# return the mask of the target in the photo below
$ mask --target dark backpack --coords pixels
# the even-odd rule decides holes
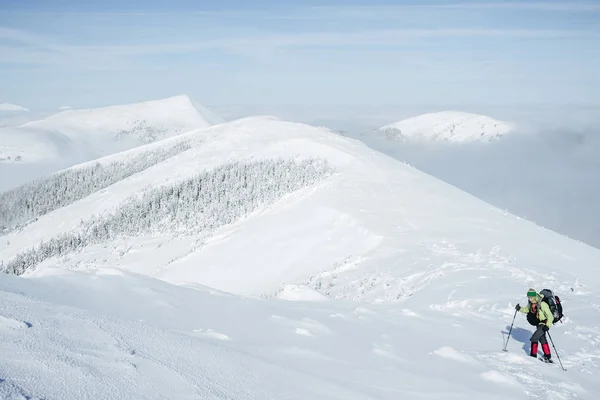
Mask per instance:
[[[559,297],[555,295],[550,289],[545,289],[540,292],[542,296],[542,301],[546,302],[549,306],[550,310],[553,314],[554,318],[553,323],[554,324],[561,320],[563,316],[563,310],[561,302]]]

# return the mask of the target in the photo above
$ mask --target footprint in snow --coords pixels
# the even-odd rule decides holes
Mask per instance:
[[[231,339],[229,336],[211,329],[195,329],[193,332],[205,337],[226,341]]]
[[[537,361],[536,360],[529,356],[523,356],[521,355],[508,352],[503,352],[500,354],[498,354],[498,358],[502,359],[502,361],[513,364],[526,365],[537,363]]]
[[[536,393],[545,399],[560,400],[569,400],[575,398],[580,394],[588,394],[579,385],[567,383],[550,384],[547,379],[547,370],[538,368],[529,368],[528,373],[524,374],[523,369],[525,365],[539,364],[538,361],[528,356],[503,352],[503,353],[488,355],[480,355],[482,362],[491,362],[493,368],[498,369],[479,374],[482,379],[498,384],[514,385],[515,383],[524,388],[527,393]]]

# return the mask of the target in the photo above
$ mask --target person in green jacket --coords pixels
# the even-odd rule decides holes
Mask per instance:
[[[527,293],[528,301],[528,305],[521,307],[518,303],[514,309],[523,313],[527,314],[527,319],[530,324],[537,327],[530,340],[531,342],[531,347],[530,356],[537,357],[538,347],[538,343],[541,343],[544,355],[544,359],[548,362],[552,362],[550,349],[546,337],[546,333],[553,324],[554,318],[549,306],[546,302],[542,301],[543,295],[537,293],[534,289],[530,288]]]

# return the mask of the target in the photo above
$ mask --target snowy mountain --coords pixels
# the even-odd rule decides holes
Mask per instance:
[[[0,129],[3,127],[14,126],[22,124],[27,122],[35,118],[35,114],[26,108],[18,105],[7,103],[0,103]],[[1,141],[0,144],[1,147]]]
[[[31,121],[17,127],[0,129],[0,162],[45,163],[68,159],[73,161],[70,165],[89,160],[176,135],[194,129],[207,127],[224,121],[207,111],[206,115],[200,112],[187,96],[177,96],[169,98],[132,104],[80,110],[66,110],[37,121]]]
[[[498,120],[482,115],[453,111],[443,111],[445,112],[429,113],[409,118],[380,128],[379,133],[392,140],[405,140],[415,142],[443,141],[450,142],[493,141],[514,130],[515,126],[510,123]]]
[[[25,112],[30,111],[26,108],[18,105],[7,103],[0,103],[0,112]]]
[[[0,261],[7,274],[0,276],[0,339],[3,343],[0,394],[36,398],[136,398],[387,399],[478,398],[493,399],[592,399],[600,389],[598,380],[600,354],[598,275],[599,250],[524,221],[356,141],[322,129],[265,117],[251,117],[183,134],[82,164],[0,195]],[[566,317],[550,329],[555,364],[543,364],[528,356],[532,328],[514,308],[530,287],[553,289],[562,299]],[[506,353],[502,350],[515,315]]]

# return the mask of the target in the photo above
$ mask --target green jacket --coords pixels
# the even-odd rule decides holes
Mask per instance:
[[[537,299],[534,303],[539,304],[537,311],[537,317],[541,324],[545,323],[551,329],[554,319],[554,317],[551,311],[549,305],[545,302],[541,300],[543,296],[539,295]],[[528,300],[528,305],[521,307],[519,311],[526,314],[530,311],[530,305]]]

